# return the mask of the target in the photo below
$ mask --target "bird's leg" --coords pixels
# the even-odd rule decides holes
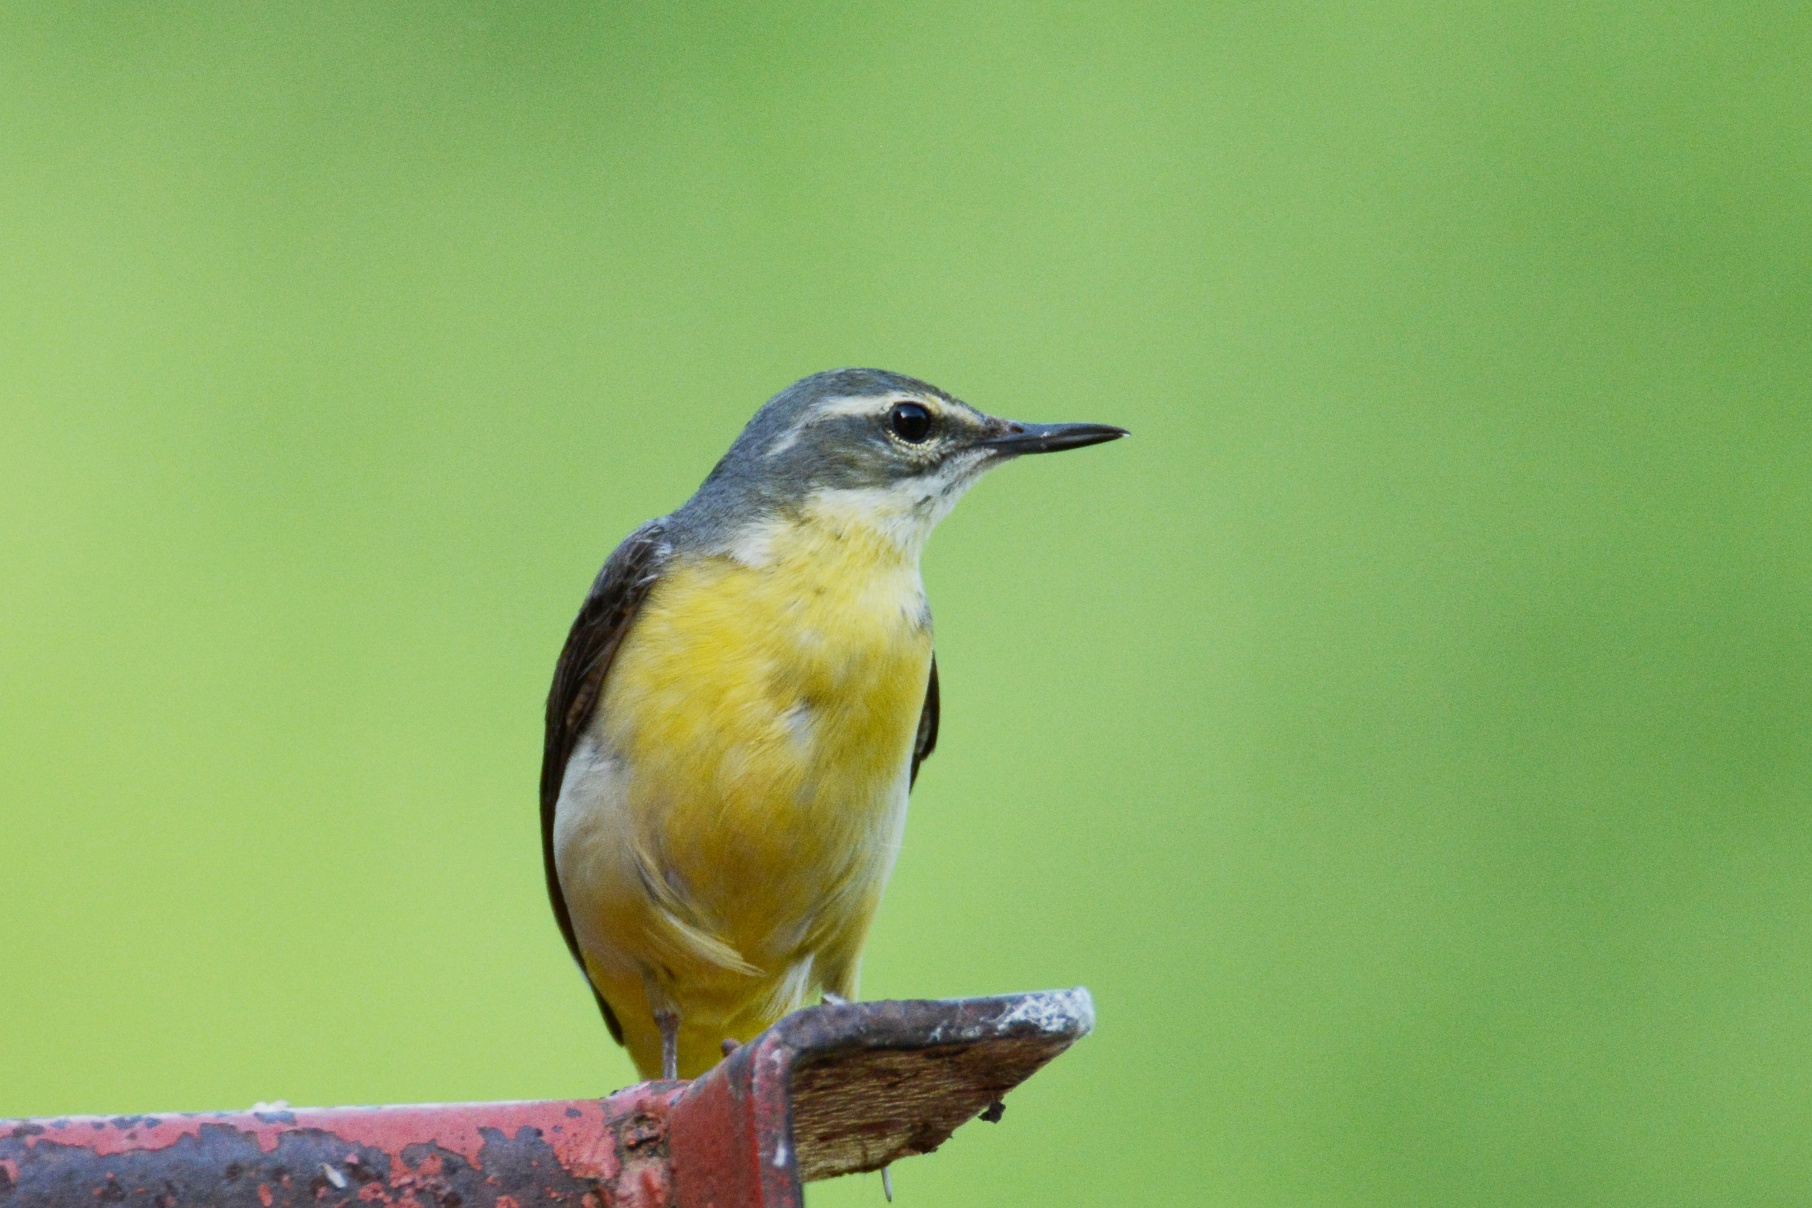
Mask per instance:
[[[645,967],[643,971],[644,987],[652,1017],[657,1027],[661,1040],[662,1079],[676,1080],[678,1076],[679,1029],[681,1016],[680,1010],[669,989],[671,974],[664,979],[652,968]]]
[[[884,1194],[888,1203],[893,1202],[893,1192],[891,1180],[891,1166],[883,1166],[880,1171]]]
[[[654,1014],[654,1020],[660,1033],[661,1045],[662,1077],[667,1080],[676,1080],[678,1076],[678,1057],[679,1017],[676,1011],[659,1011]]]
[[[860,953],[854,955],[840,954],[833,955],[821,961],[819,968],[821,1001],[826,1005],[843,1006],[855,1002],[859,996]]]

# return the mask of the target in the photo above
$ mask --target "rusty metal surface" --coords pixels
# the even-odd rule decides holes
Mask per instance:
[[[801,1011],[770,1028],[694,1083],[644,1083],[600,1100],[292,1110],[281,1106],[247,1112],[0,1121],[0,1208],[229,1206],[339,1208],[536,1208],[542,1204],[598,1208],[801,1208],[801,1181],[879,1166],[933,1148],[988,1106],[1091,1028],[1094,1014],[1085,990],[979,999],[842,1004]]]
[[[670,1084],[643,1084],[603,1100],[258,1111],[238,1113],[73,1118],[0,1123],[0,1206],[15,1208],[81,1204],[141,1208],[176,1208],[188,1205],[301,1206],[407,1205],[411,1208],[529,1208],[541,1205],[665,1205],[668,1201],[667,1113],[680,1088]]]

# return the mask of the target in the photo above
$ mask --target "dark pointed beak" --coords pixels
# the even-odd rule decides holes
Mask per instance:
[[[1042,424],[1005,421],[1005,428],[1001,433],[985,440],[984,446],[1005,455],[1019,455],[1060,451],[1111,441],[1128,435],[1127,430],[1115,426],[1089,423]]]

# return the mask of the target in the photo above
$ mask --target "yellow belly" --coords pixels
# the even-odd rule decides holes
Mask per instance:
[[[659,1049],[648,999],[650,977],[680,1011],[682,1076],[693,1076],[716,1062],[723,1038],[746,1039],[823,988],[853,996],[861,946],[899,842],[912,744],[927,682],[932,642],[917,569],[881,538],[803,524],[774,538],[760,567],[718,556],[672,566],[650,595],[614,661],[598,713],[596,736],[624,768],[612,842],[625,845],[622,883],[582,896],[594,912],[580,930],[604,937],[607,959],[591,959],[593,976],[623,1020],[632,1054],[645,1074],[658,1070]]]

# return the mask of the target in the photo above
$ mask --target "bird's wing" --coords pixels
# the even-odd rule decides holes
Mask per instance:
[[[913,751],[909,784],[915,784],[920,765],[935,749],[938,736],[940,713],[939,684],[935,653],[931,662],[926,694],[919,721]]]
[[[625,539],[603,566],[573,624],[557,664],[546,707],[545,740],[540,783],[540,817],[546,884],[554,914],[571,954],[584,973],[584,960],[558,879],[555,859],[554,828],[556,809],[569,757],[597,706],[611,662],[642,601],[658,579],[672,552],[664,522],[658,519],[642,526]],[[610,1006],[592,987],[612,1038],[622,1043],[622,1029]]]

